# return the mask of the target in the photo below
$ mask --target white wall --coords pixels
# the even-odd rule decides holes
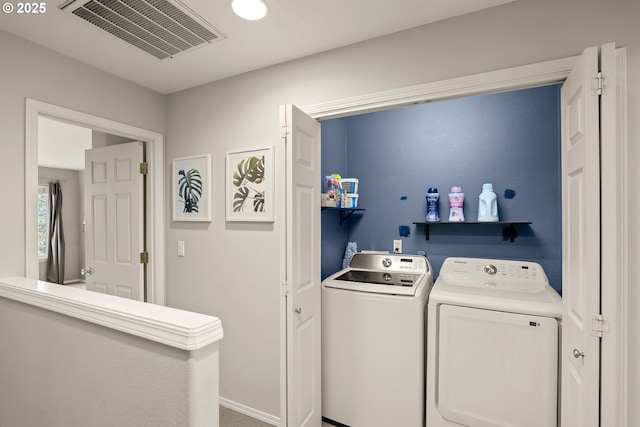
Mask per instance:
[[[92,130],[84,127],[73,125],[46,117],[38,117],[38,165],[47,167],[71,170],[84,170],[84,151],[91,148]]]
[[[200,426],[218,427],[219,423],[218,393],[219,349],[218,341],[223,334],[219,319],[102,294],[25,279],[14,278],[0,280],[0,340],[3,344],[0,371],[0,426],[100,427],[123,426],[139,427]]]
[[[25,147],[25,98],[30,98],[163,133],[165,118],[165,96],[141,87],[43,48],[5,32],[0,31],[0,50],[2,57],[0,71],[0,167],[0,179],[4,203],[0,213],[0,234],[3,242],[11,242],[11,245],[0,245],[0,276],[25,275],[24,247],[25,233],[24,189]]]
[[[279,135],[278,106],[289,102],[301,106],[521,65],[577,55],[586,47],[614,41],[628,52],[629,118],[637,117],[640,112],[640,26],[636,24],[640,11],[640,3],[635,0],[603,2],[591,0],[541,0],[516,2],[265,69],[169,95],[167,105],[167,158],[203,153],[213,154],[214,198],[214,221],[210,224],[196,225],[170,222],[167,231],[167,295],[169,305],[219,316],[225,326],[226,337],[221,346],[221,397],[279,417],[279,273],[279,235],[283,226],[283,211],[278,211],[273,225],[224,223],[224,157],[227,150],[276,145],[276,169],[281,168],[283,156]],[[640,423],[640,369],[633,361],[640,359],[640,314],[631,309],[630,326],[629,426]],[[630,171],[629,218],[640,215],[640,171],[635,168]],[[640,125],[629,119],[629,165],[640,162]],[[633,285],[640,276],[639,265],[630,265],[630,307],[640,306],[640,290]],[[631,260],[640,257],[640,228],[632,224],[629,234]],[[187,257],[178,259],[175,248],[178,240],[186,241]],[[283,175],[280,169],[276,181],[277,188],[283,188]]]
[[[131,142],[134,140],[127,138],[98,131],[94,130],[93,129],[91,139],[92,137],[92,148],[104,147],[109,146]]]

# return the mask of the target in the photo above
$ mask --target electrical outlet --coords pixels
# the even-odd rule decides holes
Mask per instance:
[[[183,241],[178,241],[177,244],[177,255],[180,257],[184,257],[185,255],[185,242]]]
[[[398,253],[396,254],[402,253],[402,240],[394,240],[393,243],[393,253]]]

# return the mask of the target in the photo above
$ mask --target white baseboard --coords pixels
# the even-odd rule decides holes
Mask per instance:
[[[280,426],[280,418],[249,407],[219,396],[219,403],[220,405],[235,411],[256,419],[264,422],[274,426]]]

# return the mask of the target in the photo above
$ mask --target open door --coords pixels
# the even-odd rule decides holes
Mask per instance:
[[[86,266],[83,272],[85,277],[87,290],[95,291],[137,300],[145,301],[145,244],[144,205],[145,201],[144,184],[144,176],[141,172],[141,165],[144,161],[144,142],[138,141],[88,150],[85,153],[84,190],[85,242],[85,260]]]
[[[321,306],[320,239],[320,152],[320,124],[292,105],[281,106],[280,117],[285,148],[286,188],[286,238],[283,274],[282,304],[285,341],[283,369],[281,425],[293,427],[321,427]]]
[[[601,278],[601,202],[600,163],[600,95],[602,91],[599,51],[596,46],[585,50],[562,87],[561,98],[562,132],[563,249],[563,325],[561,358],[562,380],[561,403],[561,426],[566,427],[598,427],[600,423],[600,359],[602,328],[600,300]]]

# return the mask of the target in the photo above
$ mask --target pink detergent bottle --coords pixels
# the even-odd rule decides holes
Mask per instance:
[[[449,195],[450,205],[450,209],[449,222],[465,222],[463,209],[464,195],[460,187],[453,186]]]

